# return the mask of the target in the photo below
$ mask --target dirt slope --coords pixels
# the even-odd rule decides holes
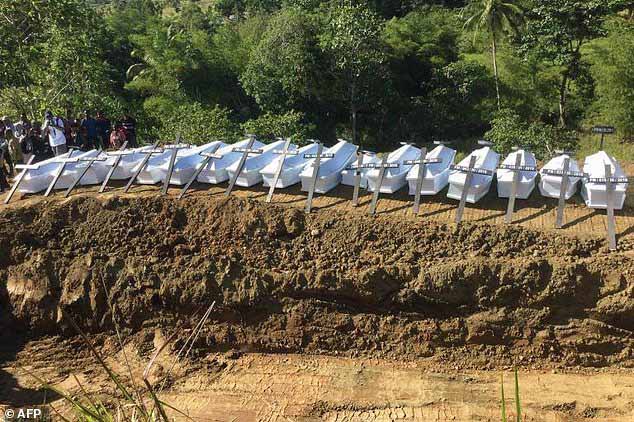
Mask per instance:
[[[219,305],[197,347],[208,352],[240,349],[244,351],[318,353],[410,359],[426,357],[442,365],[481,369],[517,363],[523,365],[632,366],[634,349],[634,263],[630,252],[607,254],[603,238],[578,238],[514,227],[467,223],[460,226],[422,220],[395,221],[390,215],[375,217],[323,209],[309,216],[295,208],[272,206],[239,198],[197,197],[183,201],[157,197],[119,197],[115,195],[102,200],[82,195],[65,201],[40,202],[0,211],[0,333],[26,330],[31,339],[52,334],[73,335],[62,315],[66,312],[92,333],[112,330],[108,294],[121,324],[134,333],[160,326],[169,330],[189,328],[213,300]]]

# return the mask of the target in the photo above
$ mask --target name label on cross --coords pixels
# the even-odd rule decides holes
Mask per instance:
[[[543,169],[542,172],[547,175],[554,176],[559,176],[563,177],[565,175],[570,176],[568,177],[585,178],[586,174],[581,172],[577,172],[573,171],[565,172],[563,170],[553,169]]]
[[[588,178],[587,181],[588,183],[603,184],[611,183],[614,184],[628,184],[629,182],[629,178],[625,177],[613,177],[611,178]]]
[[[464,166],[453,165],[449,168],[452,170],[468,173],[470,172],[474,174],[476,174],[488,176],[493,176],[494,172],[490,170],[479,168],[471,168]]]
[[[295,156],[299,154],[297,150],[288,151],[280,150],[274,150],[273,153],[279,155],[285,154],[287,155],[291,155]]]
[[[263,153],[263,149],[253,149],[238,147],[236,147],[231,150],[234,152],[244,153],[253,154],[261,154]]]
[[[441,158],[429,158],[431,159],[419,160],[408,160],[404,161],[404,165],[414,165],[427,164],[431,164],[442,163],[443,162]]]
[[[323,158],[332,158],[336,155],[333,153],[326,153],[319,155],[320,154],[311,153],[309,154],[304,154],[304,158],[309,159],[314,159],[318,157]]]
[[[517,171],[521,171],[534,172],[538,169],[534,166],[518,166],[506,164],[499,165],[499,169],[506,170]]]

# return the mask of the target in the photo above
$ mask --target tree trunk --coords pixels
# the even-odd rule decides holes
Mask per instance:
[[[496,35],[494,32],[492,35],[492,52],[493,66],[495,85],[496,91],[497,105],[499,111],[501,108],[501,103],[499,83],[499,76],[497,64],[497,44]]]
[[[352,143],[358,146],[357,139],[357,115],[356,92],[356,81],[353,81],[351,87],[350,91],[351,95],[350,100],[350,106],[352,125]]]
[[[564,71],[559,89],[559,124],[561,128],[565,128],[566,126],[567,89],[568,79],[569,79],[568,75],[568,71]]]

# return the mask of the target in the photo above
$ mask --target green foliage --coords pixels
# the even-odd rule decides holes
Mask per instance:
[[[137,121],[140,140],[171,139],[179,129],[196,143],[211,137],[232,139],[246,126],[271,136],[289,132],[333,142],[337,137],[350,137],[356,142],[385,152],[404,140],[473,139],[488,131],[496,108],[496,80],[505,107],[513,110],[538,137],[553,138],[549,132],[558,120],[573,129],[583,121],[614,124],[625,138],[634,137],[634,84],[628,61],[634,50],[634,40],[627,13],[614,14],[632,3],[619,0],[471,0],[328,1],[324,0],[224,0],[211,2],[191,0],[4,0],[0,20],[0,111],[15,116],[24,111],[32,118],[40,119],[45,108],[64,114],[65,110],[104,109],[112,121],[131,111]],[[468,28],[478,35],[476,44],[463,28],[466,19]],[[490,53],[496,58],[491,72]]]
[[[507,109],[502,109],[494,118],[491,122],[491,129],[485,134],[485,138],[493,142],[497,151],[502,154],[505,155],[511,152],[514,146],[523,147],[532,151],[538,159],[545,159],[553,155],[556,150],[562,150],[573,151],[578,148],[577,140],[573,138],[573,134],[569,131],[560,129],[540,122],[533,122],[529,123],[522,121],[520,117],[512,111]]]
[[[241,77],[242,84],[248,94],[254,97],[259,106],[263,109],[277,112],[314,99],[319,95],[320,88],[318,66],[320,59],[320,53],[317,47],[317,28],[312,19],[299,9],[292,8],[283,10],[272,17],[262,38],[251,54],[246,70]]]
[[[534,56],[535,60],[548,63],[561,69],[561,75],[559,85],[559,122],[562,127],[569,123],[568,98],[571,82],[587,86],[589,73],[587,61],[583,58],[582,47],[590,41],[605,34],[604,23],[606,18],[622,6],[624,0],[538,0],[530,11],[528,23],[526,29],[522,35],[519,46],[525,56]]]
[[[197,145],[204,144],[216,140],[221,140],[227,142],[232,142],[236,140],[239,134],[237,125],[231,121],[229,111],[218,106],[206,107],[198,103],[184,104],[171,109],[169,104],[161,104],[157,102],[153,104],[154,108],[150,115],[158,123],[160,136],[166,141],[172,141],[180,134],[184,142]]]
[[[630,22],[616,21],[610,27],[610,33],[604,42],[594,48],[593,65],[593,73],[597,86],[598,99],[595,106],[598,114],[594,117],[597,123],[613,125],[618,128],[618,134],[621,138],[631,141],[634,137],[634,80],[634,69],[631,62],[634,55],[634,25]]]
[[[260,139],[271,141],[278,137],[291,137],[296,144],[303,144],[307,139],[311,128],[304,123],[304,117],[303,113],[295,111],[290,111],[283,114],[278,114],[266,113],[255,119],[245,122],[242,126],[243,132],[255,134]]]
[[[471,133],[483,133],[495,107],[493,97],[494,87],[492,78],[484,66],[469,61],[458,61],[435,71],[429,84],[429,94],[416,99],[418,118],[412,120],[418,127],[417,132],[420,132],[423,139],[455,139],[468,137]]]

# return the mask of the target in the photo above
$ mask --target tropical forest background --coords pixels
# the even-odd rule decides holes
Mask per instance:
[[[300,143],[311,138],[331,143],[338,138],[353,139],[364,147],[385,152],[402,141],[449,140],[464,146],[483,136],[494,141],[503,153],[516,144],[528,146],[543,157],[558,149],[597,149],[596,139],[587,134],[594,123],[616,126],[618,134],[610,139],[609,149],[622,158],[633,159],[628,143],[634,139],[634,1],[615,0],[330,0],[4,0],[0,6],[0,114],[19,116],[22,112],[39,121],[47,108],[63,116],[66,110],[102,110],[113,119],[129,111],[137,120],[140,139],[173,139],[179,131],[188,142],[202,143],[217,139],[231,141],[251,132],[264,138],[291,136]]]

